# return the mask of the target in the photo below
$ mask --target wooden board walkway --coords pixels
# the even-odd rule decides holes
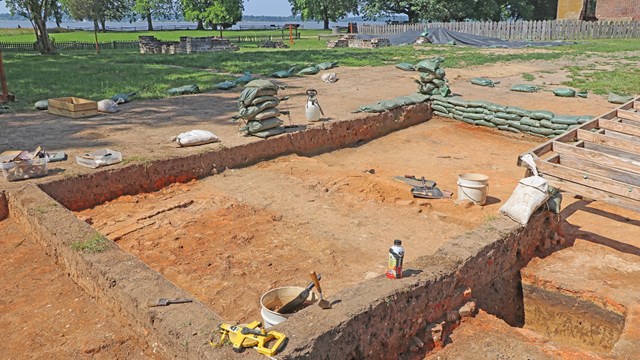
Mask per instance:
[[[537,147],[530,151],[541,174],[553,187],[594,200],[602,201],[640,212],[640,96],[615,109],[557,137]]]

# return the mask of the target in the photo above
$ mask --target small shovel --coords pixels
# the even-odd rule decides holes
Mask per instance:
[[[318,305],[323,309],[330,309],[331,307],[331,303],[327,300],[324,299],[323,296],[319,281],[320,279],[313,270],[310,274],[312,279],[319,294],[320,298]]]
[[[286,314],[290,313],[307,300],[311,290],[314,286],[314,282],[311,282],[300,294],[290,301],[277,311],[278,313],[282,314]],[[317,277],[320,278],[321,274]]]
[[[171,299],[161,298],[156,302],[150,302],[146,305],[149,307],[167,306],[172,304],[189,303],[193,301],[190,299]]]

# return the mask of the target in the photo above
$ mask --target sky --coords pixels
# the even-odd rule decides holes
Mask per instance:
[[[287,16],[291,15],[291,9],[288,0],[245,0],[245,9],[244,14],[249,15],[260,15],[283,16]],[[4,0],[0,0],[0,13],[8,13]]]

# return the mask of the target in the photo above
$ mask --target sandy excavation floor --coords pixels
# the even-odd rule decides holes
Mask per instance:
[[[0,329],[3,329],[3,340],[0,344],[0,356],[4,359],[152,359],[158,358],[149,347],[144,339],[139,339],[130,326],[97,303],[72,281],[63,271],[44,251],[42,247],[26,236],[12,220],[0,221],[0,233],[2,237],[0,244],[0,277]]]
[[[126,196],[78,214],[107,236],[208,305],[225,319],[242,321],[259,317],[259,298],[262,293],[279,286],[301,286],[309,282],[308,272],[313,269],[323,274],[324,289],[328,295],[371,277],[383,275],[388,248],[396,238],[403,240],[409,269],[411,261],[419,256],[432,253],[447,240],[492,219],[503,201],[507,198],[524,170],[515,166],[515,155],[531,147],[533,142],[500,135],[453,121],[436,119],[424,124],[398,132],[355,148],[344,149],[312,158],[288,156],[239,170],[227,170],[223,174],[187,184],[173,185],[156,193]],[[413,200],[410,187],[392,179],[396,175],[413,174],[435,180],[444,189],[456,191],[457,173],[464,172],[482,172],[490,177],[488,206],[465,208],[454,205],[454,200]],[[373,174],[363,172],[373,169]]]

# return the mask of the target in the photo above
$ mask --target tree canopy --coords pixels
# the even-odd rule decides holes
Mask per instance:
[[[236,23],[242,19],[242,13],[244,9],[243,0],[181,0],[185,19],[198,22],[199,26],[204,23],[215,25],[219,25],[221,29]]]
[[[336,21],[347,16],[350,12],[354,14],[358,13],[358,0],[288,0],[292,7],[292,13],[295,15],[301,14],[302,20],[310,20],[323,21],[323,28],[328,30],[330,21]]]
[[[153,31],[153,18],[169,18],[180,12],[177,8],[181,2],[170,0],[135,0],[132,8],[134,12],[140,15],[147,20],[148,31]]]
[[[39,0],[5,0],[7,7],[12,15],[19,15],[29,19],[36,35],[36,48],[43,54],[51,54],[55,53],[55,48],[49,38],[46,22],[52,15],[52,7],[55,1]]]

